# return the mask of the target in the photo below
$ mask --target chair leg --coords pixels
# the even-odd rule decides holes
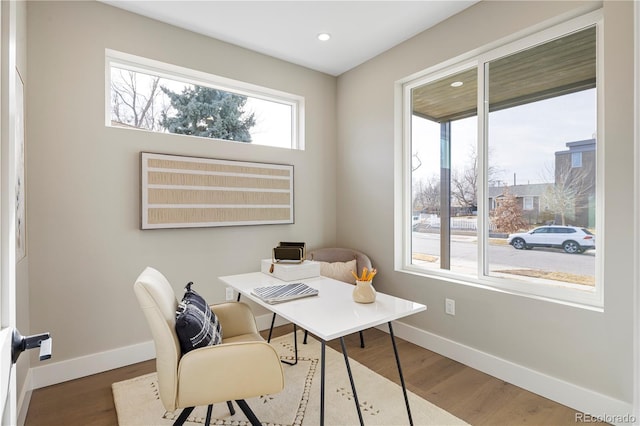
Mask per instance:
[[[182,426],[195,407],[186,407],[181,413],[172,426]],[[209,426],[212,414],[213,404],[212,404],[207,407],[207,412],[205,422],[205,426]],[[233,406],[231,401],[227,401],[227,405],[229,409],[231,415],[235,415],[235,410]]]
[[[261,422],[258,419],[245,400],[236,400],[236,402],[247,418],[251,424],[253,426],[262,426]]]
[[[212,414],[213,404],[209,404],[207,408],[207,412],[205,422],[205,426],[210,426],[210,423]]]
[[[184,424],[188,417],[194,409],[196,407],[186,407],[188,408],[184,408],[179,416],[175,421],[172,426],[180,426]]]

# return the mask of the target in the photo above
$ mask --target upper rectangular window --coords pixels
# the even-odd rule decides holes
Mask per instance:
[[[600,12],[596,12],[473,57],[466,57],[457,64],[434,68],[417,77],[400,83],[402,92],[403,160],[397,163],[404,177],[398,187],[403,205],[397,226],[398,269],[514,291],[518,293],[592,306],[602,306],[602,285],[596,274],[602,240],[597,187],[603,176],[597,154],[602,144],[598,127],[597,80]],[[424,219],[417,223],[405,219],[417,215]]]
[[[292,149],[304,149],[303,127],[304,98],[298,96],[173,65],[106,49],[107,72],[106,77],[107,108],[106,125],[115,127],[134,128],[156,132],[177,134]]]

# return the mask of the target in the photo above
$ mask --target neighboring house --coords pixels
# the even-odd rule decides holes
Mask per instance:
[[[578,226],[595,227],[595,207],[596,139],[590,139],[565,143],[569,150],[555,152],[555,183],[548,183],[490,187],[488,196],[490,209],[494,210],[504,196],[505,189],[515,196],[525,218],[531,225],[547,223],[552,221],[559,224],[563,223]]]
[[[543,201],[543,197],[546,191],[554,185],[550,183],[543,183],[539,184],[528,184],[507,186],[493,187],[489,187],[489,202],[490,210],[493,211],[504,197],[505,189],[511,194],[515,196],[519,206],[522,210],[524,218],[532,225],[542,223],[554,219],[553,215],[547,212],[547,207]]]
[[[569,149],[555,153],[555,192],[564,198],[568,207],[565,213],[567,224],[572,224],[578,226],[595,227],[596,152],[596,139],[580,140],[565,144]],[[556,217],[556,222],[561,223],[561,218]]]

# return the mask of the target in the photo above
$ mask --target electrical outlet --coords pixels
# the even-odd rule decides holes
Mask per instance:
[[[229,301],[233,300],[234,298],[234,291],[232,287],[226,287],[226,300]]]
[[[447,298],[445,300],[445,313],[451,315],[455,315],[455,300]]]

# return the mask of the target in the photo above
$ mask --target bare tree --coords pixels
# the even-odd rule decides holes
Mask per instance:
[[[457,201],[460,206],[472,209],[477,208],[477,182],[478,178],[477,167],[477,157],[474,152],[469,164],[468,164],[461,173],[457,170],[452,171],[451,186],[451,196]]]
[[[440,181],[435,175],[426,181],[422,180],[418,181],[414,186],[413,207],[414,211],[426,211],[432,213],[439,213],[440,209]]]
[[[595,173],[591,164],[585,164],[581,167],[571,167],[570,161],[556,161],[554,176],[555,174],[554,184],[548,188],[541,198],[546,207],[559,216],[562,225],[566,225],[569,220],[575,221],[579,213],[588,209],[590,195],[594,194],[595,180]]]
[[[412,172],[414,172],[422,166],[422,161],[420,160],[419,153],[414,153],[416,154],[413,154],[412,158],[415,158],[416,162],[415,165],[412,160]]]
[[[164,99],[160,90],[160,77],[141,74],[136,72],[112,68],[111,90],[112,96],[112,120],[119,123],[149,130],[160,131],[164,129],[159,123],[163,112],[167,112],[169,108],[168,102]]]
[[[456,170],[452,170],[451,183],[451,195],[457,202],[460,206],[475,210],[478,204],[477,198],[478,190],[478,156],[474,147],[470,151],[469,160],[462,171]],[[488,181],[491,182],[495,180],[495,176],[498,172],[498,168],[494,166],[488,166]]]

